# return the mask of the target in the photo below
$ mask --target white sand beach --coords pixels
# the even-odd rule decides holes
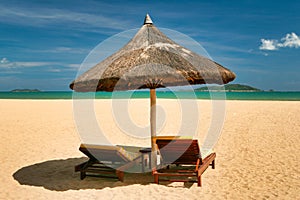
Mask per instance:
[[[208,168],[202,177],[203,186],[198,188],[196,184],[188,184],[178,183],[155,185],[151,174],[125,174],[125,182],[108,179],[90,177],[80,180],[79,173],[74,173],[74,166],[87,159],[78,149],[81,143],[74,119],[72,100],[0,100],[0,147],[0,185],[0,199],[99,199],[103,200],[110,199],[222,199],[299,199],[300,175],[300,101],[226,101],[226,113],[221,135],[214,149],[217,154],[216,161],[216,169]],[[95,107],[96,117],[102,129],[115,143],[148,146],[150,141],[140,139],[136,140],[121,132],[112,115],[111,100],[97,100]],[[176,101],[158,99],[157,103],[168,111],[158,111],[165,120],[159,131],[162,134],[170,134],[178,131],[181,118]],[[147,124],[149,120],[149,100],[145,99],[131,100],[129,108],[130,116],[135,123],[140,125]],[[206,100],[200,100],[196,102],[200,109],[199,126],[197,130],[199,134],[199,140],[203,139],[203,134],[211,127],[211,102]]]

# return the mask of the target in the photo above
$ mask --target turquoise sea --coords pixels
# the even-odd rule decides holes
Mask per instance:
[[[222,99],[226,98],[228,100],[269,100],[292,101],[300,101],[300,92],[226,92],[224,97],[224,93],[218,92],[202,92],[180,91],[173,92],[169,91],[157,91],[157,98],[174,99],[178,98],[183,99],[195,99],[193,98],[202,99]],[[47,91],[45,92],[0,92],[0,99],[72,99],[74,94],[74,98],[94,98],[98,99],[125,98],[149,98],[149,91],[137,91],[133,92],[129,91],[123,92],[116,92],[112,93],[108,92],[86,93],[74,93],[71,91],[62,92],[52,91]]]

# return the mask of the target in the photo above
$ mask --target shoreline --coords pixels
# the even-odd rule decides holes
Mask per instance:
[[[60,101],[74,101],[83,100],[102,101],[114,101],[121,100],[140,101],[147,101],[151,99],[147,98],[132,98],[128,99],[124,98],[120,99],[122,98],[118,99],[0,99],[0,101],[39,101],[43,102],[42,101],[48,102],[47,101],[51,102]],[[258,100],[246,100],[248,99],[242,100],[237,100],[231,99],[227,100],[223,100],[213,99],[215,100],[207,99],[173,99],[161,98],[157,98],[157,101],[178,101],[183,100],[183,101],[187,100],[194,101],[213,101],[211,102],[217,101],[232,102],[300,102],[300,100]]]
[[[300,92],[228,92],[224,93],[212,92],[199,92],[193,93],[191,92],[177,91],[173,93],[172,91],[157,91],[157,99],[185,99],[214,100],[218,99],[231,100],[249,100],[253,101],[257,100],[272,101],[300,101]],[[84,93],[62,92],[45,92],[23,93],[0,92],[0,99],[46,99],[50,100],[55,99],[85,99],[129,99],[127,98],[136,99],[149,99],[149,91],[141,91],[135,92],[127,91],[123,91],[115,93],[102,92],[96,93]]]

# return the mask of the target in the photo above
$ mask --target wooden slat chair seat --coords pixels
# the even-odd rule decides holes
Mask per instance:
[[[124,171],[139,162],[140,156],[141,155],[137,152],[141,148],[135,147],[138,150],[134,152],[125,151],[126,147],[119,146],[97,145],[81,144],[79,150],[87,156],[89,160],[74,167],[76,172],[80,171],[80,177],[82,181],[87,175],[92,176],[112,178],[116,178],[121,181],[125,180],[124,179]]]
[[[215,161],[216,153],[212,153],[202,159],[199,146],[197,140],[189,139],[181,139],[177,138],[173,139],[164,138],[160,138],[155,140],[162,159],[162,165],[166,167],[159,170],[154,169],[153,173],[154,177],[154,182],[158,184],[160,180],[161,181],[184,182],[197,182],[199,187],[201,185],[201,176],[206,169],[211,165],[214,170],[215,166]],[[174,179],[160,179],[160,177],[171,177]],[[175,164],[177,166],[172,166]]]

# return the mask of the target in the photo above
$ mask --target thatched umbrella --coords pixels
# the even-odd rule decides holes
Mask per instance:
[[[213,61],[207,58],[197,54],[179,45],[170,39],[155,27],[148,13],[145,18],[143,26],[131,40],[131,41],[115,53],[99,63],[81,75],[70,84],[70,88],[76,91],[83,92],[94,91],[109,91],[132,90],[146,88],[150,89],[151,108],[150,112],[151,136],[156,136],[156,94],[155,89],[160,87],[179,86],[193,84],[208,84],[212,83],[221,84],[225,84],[235,79],[235,74],[228,69]],[[155,152],[155,146],[152,139],[152,148]]]

